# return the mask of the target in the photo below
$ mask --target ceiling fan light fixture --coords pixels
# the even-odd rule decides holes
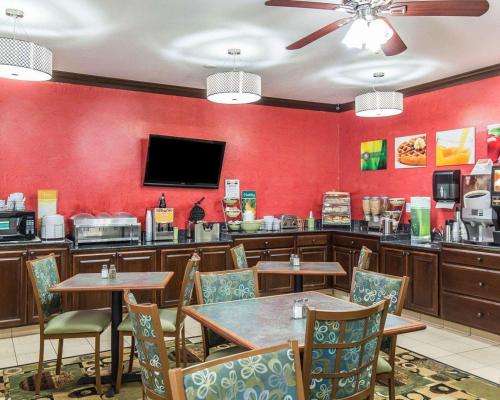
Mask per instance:
[[[403,103],[403,93],[394,91],[384,92],[375,91],[360,95],[355,98],[355,114],[359,117],[366,117],[370,118],[394,116],[402,113],[404,108]]]
[[[381,46],[387,42],[392,37],[394,33],[390,26],[383,20],[377,18],[369,20],[361,17],[356,19],[345,36],[342,42],[345,45],[349,48],[354,48],[361,49],[365,48],[371,51],[376,52],[380,50]]]
[[[344,38],[342,42],[345,45],[349,48],[353,48],[362,49],[365,43],[365,38],[367,37],[369,28],[368,23],[364,18],[357,18],[352,24],[350,28]]]

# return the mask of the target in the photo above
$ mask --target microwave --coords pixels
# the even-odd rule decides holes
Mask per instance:
[[[35,213],[30,211],[2,211],[0,214],[0,242],[30,240],[34,239],[36,234],[36,230]]]

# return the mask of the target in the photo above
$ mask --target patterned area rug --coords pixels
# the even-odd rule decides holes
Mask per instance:
[[[492,383],[436,361],[400,348],[397,357],[397,368],[396,372],[398,400],[500,400],[500,387]],[[0,370],[0,400],[30,400],[34,399],[55,400],[83,398],[87,400],[107,399],[106,395],[98,396],[93,386],[79,386],[77,382],[83,375],[94,376],[95,368],[92,355],[86,355],[63,360],[63,370],[61,375],[55,376],[55,361],[46,362],[41,394],[37,398],[34,394],[34,375],[36,371],[36,364],[14,367]],[[113,398],[124,400],[142,400],[140,383],[128,383],[123,385],[119,395]],[[189,359],[190,364],[199,362],[202,352],[202,344],[188,341]],[[101,357],[101,375],[107,375],[111,361],[109,352],[102,352]],[[387,398],[387,388],[382,385],[377,385],[375,399],[380,400]],[[170,352],[171,366],[175,366],[172,341],[168,341],[167,345]],[[137,360],[133,369],[137,371]]]

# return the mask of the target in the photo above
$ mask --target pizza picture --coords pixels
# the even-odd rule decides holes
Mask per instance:
[[[424,133],[419,135],[400,137],[395,139],[395,163],[396,168],[402,168],[425,167],[427,164],[427,151],[426,136]]]

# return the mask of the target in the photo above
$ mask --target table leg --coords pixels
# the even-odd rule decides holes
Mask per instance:
[[[294,292],[303,292],[303,276],[298,274],[294,275]]]
[[[111,386],[107,394],[108,397],[113,397],[115,393],[115,388],[117,377],[118,368],[119,352],[119,338],[118,327],[122,321],[122,301],[123,291],[112,291],[112,309],[111,332]]]

